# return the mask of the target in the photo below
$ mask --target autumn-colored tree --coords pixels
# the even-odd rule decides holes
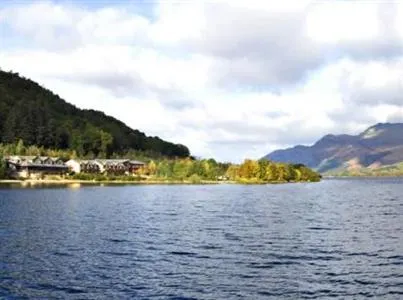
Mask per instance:
[[[261,180],[266,180],[266,176],[267,170],[269,166],[269,161],[264,159],[262,159],[258,161],[259,168],[258,177]]]
[[[149,175],[155,175],[157,170],[157,166],[155,162],[152,159],[148,164],[147,166]]]
[[[259,165],[256,161],[248,159],[246,159],[241,165],[239,171],[239,176],[242,178],[250,179],[253,178],[258,178],[259,174]]]
[[[227,170],[225,175],[231,180],[236,180],[239,176],[239,166],[237,165],[230,165]]]

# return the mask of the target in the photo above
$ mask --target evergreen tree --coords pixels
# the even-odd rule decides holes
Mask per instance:
[[[6,163],[2,155],[0,155],[0,179],[2,179],[6,178]]]
[[[24,143],[22,139],[20,139],[17,144],[15,150],[15,154],[18,155],[25,155],[25,148]]]

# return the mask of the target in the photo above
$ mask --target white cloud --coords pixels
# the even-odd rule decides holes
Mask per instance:
[[[373,40],[377,38],[380,33],[380,22],[378,22],[378,7],[372,3],[366,2],[361,3],[357,2],[352,3],[347,1],[333,2],[328,2],[316,3],[312,8],[307,18],[307,31],[309,36],[320,43],[327,43],[335,45],[345,42],[352,42],[354,43]]]
[[[150,135],[157,135],[165,139],[186,144],[195,155],[216,157],[217,159],[238,161],[247,156],[258,158],[277,148],[300,143],[308,144],[328,133],[356,133],[377,122],[400,120],[403,113],[402,85],[403,67],[401,18],[403,5],[398,3],[355,2],[339,1],[326,2],[292,1],[264,2],[257,1],[178,2],[172,3],[164,1],[155,4],[152,18],[141,15],[127,7],[110,5],[94,9],[52,1],[11,4],[0,9],[0,30],[6,43],[0,44],[0,67],[5,70],[12,70],[37,81],[79,107],[101,110]]]

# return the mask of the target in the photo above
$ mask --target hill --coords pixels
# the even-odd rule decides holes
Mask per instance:
[[[327,135],[322,138],[311,146],[298,146],[282,150],[277,150],[263,157],[276,162],[300,163],[304,164],[322,173],[340,173],[353,172],[366,174],[375,173],[382,170],[397,170],[400,162],[403,162],[403,123],[380,123],[370,127],[358,135]]]
[[[22,77],[17,73],[0,71],[0,143],[13,143],[17,140],[22,139],[25,145],[38,145],[46,148],[69,149],[75,150],[79,155],[84,156],[89,154],[107,156],[113,153],[122,153],[132,150],[156,153],[168,157],[187,157],[190,153],[186,146],[165,141],[157,137],[148,137],[144,133],[129,127],[120,121],[99,111],[79,109],[73,105],[68,103],[50,91],[31,80]]]

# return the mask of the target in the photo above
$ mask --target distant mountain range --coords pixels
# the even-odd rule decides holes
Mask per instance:
[[[360,171],[365,174],[365,170],[385,170],[388,165],[387,171],[400,169],[403,165],[403,123],[380,123],[370,127],[358,135],[327,135],[322,138],[311,146],[303,146],[299,145],[292,148],[281,150],[277,150],[265,156],[264,158],[278,162],[301,163],[322,173],[336,173]]]

